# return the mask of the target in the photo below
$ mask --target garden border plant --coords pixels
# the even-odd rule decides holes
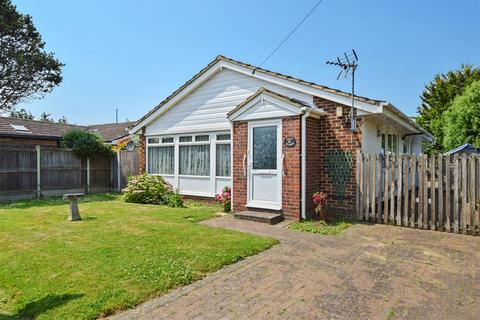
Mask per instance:
[[[163,177],[154,175],[143,174],[141,175],[129,177],[128,186],[122,190],[124,194],[124,201],[132,203],[166,205],[172,207],[184,207],[183,199],[182,198],[178,191],[174,190],[170,184],[163,179]]]

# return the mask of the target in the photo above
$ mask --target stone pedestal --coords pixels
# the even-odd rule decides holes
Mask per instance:
[[[69,214],[68,221],[78,221],[82,220],[80,215],[79,212],[77,201],[78,198],[84,195],[83,193],[75,193],[71,194],[64,194],[63,198],[71,203],[70,204],[70,210]]]

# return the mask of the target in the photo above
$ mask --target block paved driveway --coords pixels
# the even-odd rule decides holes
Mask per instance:
[[[152,300],[134,309],[115,315],[112,319],[480,319],[480,237],[467,236],[381,225],[355,225],[342,234],[335,236],[324,236],[287,230],[278,225],[274,226],[242,220],[234,220],[230,215],[203,222],[211,226],[232,229],[279,238],[281,243],[273,248],[216,272],[199,281]]]

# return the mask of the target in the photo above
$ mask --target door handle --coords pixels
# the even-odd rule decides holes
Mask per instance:
[[[243,164],[243,175],[246,176],[246,160],[247,156],[248,155],[244,154],[243,161],[242,166]]]
[[[282,154],[282,176],[285,176],[286,175],[285,160],[285,156],[286,155]]]

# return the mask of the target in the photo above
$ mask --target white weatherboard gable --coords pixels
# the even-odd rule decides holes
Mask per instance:
[[[313,96],[311,95],[255,78],[251,76],[224,68],[206,80],[182,100],[159,116],[148,125],[146,127],[146,135],[169,134],[192,132],[205,132],[225,130],[230,129],[230,123],[227,117],[227,113],[244,101],[262,87],[288,97],[297,99],[313,105]]]
[[[230,120],[241,121],[248,120],[252,120],[272,118],[277,118],[290,116],[297,115],[301,113],[301,109],[297,107],[290,105],[284,101],[281,101],[264,93],[262,93],[254,99],[235,112],[230,116]]]

